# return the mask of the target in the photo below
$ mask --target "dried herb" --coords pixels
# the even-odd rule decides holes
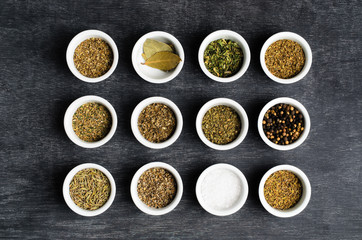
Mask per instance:
[[[104,138],[109,132],[111,128],[112,124],[112,118],[110,113],[108,109],[104,106],[102,104],[90,102],[82,105],[76,111],[73,116],[72,122],[72,126],[75,133],[81,140],[89,142],[95,142],[100,140]]]
[[[151,168],[143,173],[139,178],[137,188],[138,196],[142,202],[143,202],[148,206],[154,208],[162,208],[168,205],[172,202],[176,195],[177,186],[176,181],[174,177],[170,172],[163,168]]]
[[[229,143],[235,140],[238,136],[241,130],[241,123],[240,118],[236,111],[232,108],[227,106],[222,105],[218,105],[208,110],[204,116],[202,122],[202,129],[205,136],[208,140],[215,144],[224,145]]]
[[[143,45],[143,49],[145,56],[145,60],[146,60],[158,52],[173,52],[173,50],[171,46],[165,43],[152,39],[146,39],[146,40]]]
[[[285,210],[291,208],[297,204],[301,197],[303,191],[301,183],[298,177],[293,173],[289,171],[282,170],[274,173],[266,180],[264,187],[264,195],[266,200],[271,207],[281,210]]]
[[[146,40],[143,46],[144,54],[143,52],[142,56],[145,60],[145,63],[141,63],[141,64],[146,65],[150,67],[165,71],[169,71],[173,69],[181,62],[181,58],[176,54],[174,52],[174,47],[173,45],[164,43],[156,40],[150,39],[146,39]]]
[[[286,79],[292,78],[298,74],[303,69],[305,62],[305,55],[302,47],[296,42],[289,40],[283,39],[285,40],[279,40],[270,45],[266,51],[265,56],[265,63],[269,71],[275,76],[279,78]]]
[[[204,61],[205,65],[209,72],[216,76],[224,78],[229,77],[233,75],[241,69],[243,58],[243,54],[242,50],[239,45],[235,42],[230,40],[223,39],[219,39],[212,42],[207,46],[204,55]]]
[[[75,50],[73,58],[76,69],[83,75],[90,78],[96,78],[101,76],[105,74],[111,68],[113,61],[113,53],[111,48],[106,41],[99,38],[91,38],[86,40],[79,44]]]
[[[149,141],[155,143],[160,143],[165,141],[169,139],[173,134],[175,130],[176,126],[176,118],[174,112],[167,105],[159,103],[153,103],[144,108],[141,112],[138,118],[138,128],[143,137]]]
[[[69,186],[70,196],[74,203],[81,208],[87,210],[96,210],[103,206],[108,200],[111,192],[111,188],[109,180],[104,173],[97,169],[90,168],[79,171],[73,178]]]
[[[264,132],[269,140],[277,144],[282,145],[287,145],[292,143],[296,141],[300,136],[304,130],[304,119],[302,113],[298,109],[291,105],[285,104],[278,104],[268,109],[264,116],[262,123]]]

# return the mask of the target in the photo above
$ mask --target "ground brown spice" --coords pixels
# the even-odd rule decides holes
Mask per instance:
[[[84,41],[78,45],[75,51],[73,58],[75,66],[80,73],[85,76],[91,78],[96,78],[101,76],[105,74],[111,68],[113,61],[113,53],[111,48],[106,41],[99,38],[91,38]]]
[[[283,39],[285,40],[279,40],[270,45],[266,51],[265,56],[265,63],[269,71],[275,76],[279,78],[286,79],[292,78],[298,74],[303,69],[305,62],[305,55],[303,49],[299,43],[289,40]]]

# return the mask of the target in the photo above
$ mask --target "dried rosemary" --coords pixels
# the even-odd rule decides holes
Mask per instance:
[[[241,130],[241,123],[240,118],[236,111],[232,108],[227,106],[222,105],[218,105],[208,110],[204,116],[202,122],[202,129],[205,136],[208,140],[215,144],[224,145],[229,143],[235,140],[238,136]]]
[[[223,39],[219,39],[212,42],[207,46],[204,55],[204,61],[205,65],[209,72],[216,76],[221,77],[229,77],[233,75],[240,70],[242,63],[243,58],[243,54],[242,50],[239,45],[235,42],[230,40]]]
[[[175,130],[176,126],[176,118],[174,113],[171,108],[164,104],[158,103],[153,103],[144,108],[141,112],[138,118],[138,128],[143,137],[149,141],[155,143],[160,143],[165,141],[169,139],[173,134]]]
[[[285,40],[279,40],[270,45],[266,51],[265,56],[265,63],[269,71],[275,76],[279,78],[286,79],[292,78],[298,74],[303,69],[305,61],[305,55],[302,46],[296,42],[289,40],[283,39]]]
[[[104,138],[109,132],[111,128],[112,124],[112,118],[110,113],[108,109],[104,106],[102,104],[90,102],[82,105],[76,111],[73,116],[72,122],[72,126],[75,133],[81,140],[89,142],[95,142],[100,140]]]
[[[104,173],[97,169],[90,168],[79,171],[73,178],[69,186],[70,194],[71,198],[77,206],[86,210],[97,210],[105,204],[109,198],[111,192],[111,188],[109,180]]]
[[[175,178],[170,172],[163,168],[151,168],[143,173],[139,178],[137,188],[138,196],[142,202],[143,202],[148,206],[154,208],[162,208],[168,205],[172,202],[175,197],[177,188],[177,184]]]
[[[105,74],[111,68],[113,61],[113,53],[111,48],[106,41],[99,38],[91,38],[86,40],[79,44],[75,50],[73,58],[75,66],[80,73],[85,76],[91,78],[96,78],[101,76]]]
[[[266,200],[271,207],[281,210],[285,210],[291,208],[297,204],[301,197],[303,191],[301,183],[298,177],[293,173],[289,171],[282,170],[274,173],[266,180],[264,187],[264,195]]]

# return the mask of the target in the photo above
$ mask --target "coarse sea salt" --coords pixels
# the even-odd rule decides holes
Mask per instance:
[[[241,196],[243,190],[242,185],[241,179],[232,171],[228,169],[216,169],[209,172],[204,178],[201,185],[201,193],[205,203],[207,205],[215,210],[227,210],[233,207],[237,203]]]

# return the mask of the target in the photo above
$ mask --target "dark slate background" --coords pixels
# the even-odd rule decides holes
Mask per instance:
[[[0,3],[0,162],[0,237],[35,239],[93,238],[100,239],[344,239],[362,239],[362,160],[362,79],[361,22],[362,3],[358,0],[328,1],[233,1],[134,1],[128,0],[96,1],[50,0],[28,1],[4,0]],[[100,163],[113,174],[117,185],[116,199],[110,209],[98,217],[86,218],[73,213],[63,201],[62,184],[67,173],[75,166],[86,162]],[[182,176],[184,183],[184,196],[175,211],[163,216],[149,216],[138,210],[131,200],[129,189],[132,176],[142,165],[154,161],[164,161],[175,167]],[[73,144],[67,137],[63,128],[63,118],[66,108],[77,98],[89,94],[99,95],[110,101],[117,111],[119,123],[115,136],[105,145],[96,149],[84,149]],[[311,116],[312,125],[309,137],[299,148],[285,152],[274,150],[267,146],[258,135],[256,121],[261,108],[271,99],[282,96],[292,97],[304,104]],[[289,219],[280,219],[269,214],[260,204],[257,192],[259,181],[267,170],[279,164],[291,164],[303,170],[309,178],[312,186],[312,198],[307,208],[299,215]],[[226,97],[236,100],[246,109],[250,123],[249,133],[243,143],[233,150],[220,152],[206,147],[197,136],[195,125],[197,112],[206,101],[217,97]],[[120,55],[117,69],[109,79],[97,84],[85,83],[75,78],[66,65],[65,54],[68,43],[79,32],[88,29],[99,29],[109,34],[116,42]],[[197,59],[198,48],[207,34],[220,29],[229,29],[240,33],[250,45],[252,58],[249,68],[242,78],[232,83],[222,84],[208,79],[200,69]],[[244,173],[249,183],[250,192],[244,207],[235,214],[224,217],[216,217],[203,210],[197,201],[194,190],[198,176],[207,166],[222,162],[234,165]],[[157,85],[146,82],[137,75],[131,64],[131,52],[135,43],[143,35],[157,29],[173,34],[183,45],[186,57],[183,69],[177,78],[166,84]],[[184,127],[178,142],[163,150],[151,150],[138,143],[132,134],[130,126],[131,112],[140,101],[149,96],[162,96],[170,99],[178,105],[184,117]],[[313,54],[312,68],[304,79],[292,85],[282,85],[269,80],[263,72],[259,62],[260,49],[268,37],[280,31],[293,31],[304,37],[310,44]]]

